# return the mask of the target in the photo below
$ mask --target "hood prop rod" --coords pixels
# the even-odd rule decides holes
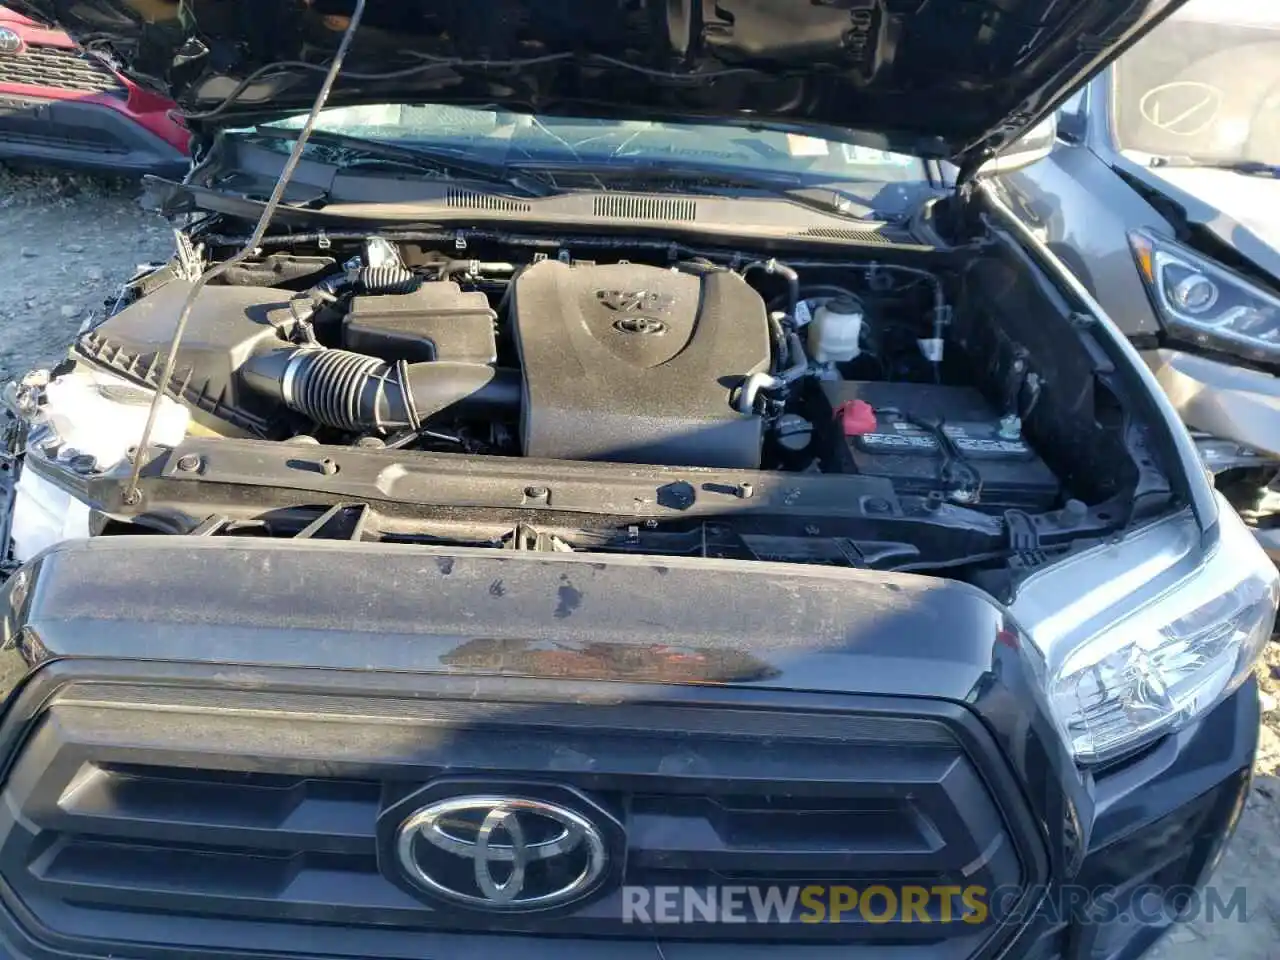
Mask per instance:
[[[319,114],[329,97],[363,15],[366,0],[355,0],[353,12],[308,115],[253,232],[239,251],[230,258],[211,267],[195,280],[179,314],[142,435],[137,445],[138,454],[135,458],[129,481],[122,496],[127,506],[141,502],[140,477],[160,405],[172,378],[178,351],[195,301],[208,283],[253,254],[258,248],[283,197],[285,191],[300,162],[304,148],[314,128]]]

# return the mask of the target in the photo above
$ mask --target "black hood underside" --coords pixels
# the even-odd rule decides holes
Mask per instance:
[[[1142,35],[1183,0],[462,0],[367,0],[366,12],[330,103],[425,102],[495,106],[547,114],[644,119],[701,119],[842,134],[869,145],[973,165],[1045,116],[1058,100]],[[58,23],[85,47],[106,56],[140,84],[175,99],[197,127],[242,123],[308,110],[354,6],[354,0],[10,0],[10,5],[46,22]]]

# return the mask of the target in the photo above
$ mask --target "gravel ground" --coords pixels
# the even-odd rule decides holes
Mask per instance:
[[[0,381],[57,361],[88,314],[103,309],[103,302],[140,264],[166,258],[172,250],[171,233],[164,223],[137,207],[137,184],[68,175],[19,173],[0,167],[0,276]],[[1254,788],[1235,838],[1213,881],[1225,889],[1245,886],[1248,921],[1185,926],[1175,930],[1150,956],[1165,960],[1280,960],[1280,892],[1271,889],[1269,880],[1280,876],[1280,643],[1273,642],[1258,670],[1265,710]]]
[[[14,172],[0,166],[0,319],[0,382],[58,360],[88,314],[102,311],[104,299],[133,274],[138,264],[167,258],[173,249],[172,235],[165,222],[140,210],[136,200],[138,184],[64,175],[39,175]]]

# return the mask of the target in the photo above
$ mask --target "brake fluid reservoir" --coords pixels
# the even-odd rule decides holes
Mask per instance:
[[[855,359],[860,354],[860,340],[864,317],[863,304],[851,297],[838,297],[819,307],[808,326],[807,339],[811,359],[819,363],[844,362]]]

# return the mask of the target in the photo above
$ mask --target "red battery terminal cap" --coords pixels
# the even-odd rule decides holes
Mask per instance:
[[[840,423],[844,436],[849,437],[858,436],[874,432],[878,429],[874,409],[866,401],[855,399],[844,402],[836,408],[834,418]]]

